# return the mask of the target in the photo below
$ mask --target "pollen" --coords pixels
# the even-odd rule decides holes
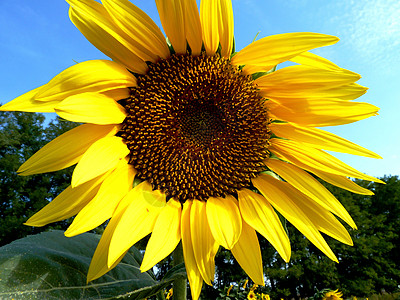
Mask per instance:
[[[244,75],[238,68],[231,65],[228,60],[215,56],[193,56],[188,55],[173,55],[167,59],[162,59],[150,65],[146,75],[138,75],[138,85],[131,89],[130,97],[122,101],[127,113],[119,134],[125,141],[130,151],[130,163],[136,169],[138,177],[151,183],[154,190],[160,190],[168,196],[183,202],[193,199],[206,201],[210,197],[223,197],[229,194],[235,194],[238,189],[251,186],[251,179],[266,168],[262,161],[269,157],[268,147],[270,136],[268,114],[263,103],[264,99],[260,96],[251,76]]]

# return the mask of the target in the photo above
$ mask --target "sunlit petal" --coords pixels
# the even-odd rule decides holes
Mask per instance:
[[[279,103],[283,103],[281,105],[290,104],[290,100],[299,101],[300,98],[303,102],[308,100],[311,104],[313,99],[330,98],[337,100],[353,100],[365,94],[368,89],[367,88],[356,83],[351,83],[342,85],[333,87],[327,86],[325,88],[321,88],[307,91],[301,90],[297,91],[292,89],[293,90],[276,90],[271,93],[270,90],[261,88],[259,93],[264,97],[274,100]]]
[[[136,172],[132,166],[128,164],[126,160],[121,160],[114,170],[108,174],[101,185],[99,190],[95,197],[82,209],[74,219],[74,220],[65,233],[66,236],[74,236],[92,229],[100,225],[111,217],[115,209],[119,203],[132,188],[132,185]]]
[[[355,102],[330,98],[321,99],[319,98],[313,98],[311,99],[290,99],[277,101],[273,100],[266,101],[266,105],[271,113],[276,119],[283,120],[304,126],[317,127],[341,125],[351,123],[377,115],[379,108],[371,104],[362,102]]]
[[[192,243],[194,255],[198,268],[205,282],[210,285],[214,277],[216,247],[219,248],[212,234],[208,223],[206,211],[206,202],[202,201],[194,200],[191,206],[190,213],[190,226]]]
[[[109,267],[108,265],[109,249],[110,243],[116,227],[124,214],[127,208],[133,200],[129,197],[124,197],[119,204],[114,213],[111,219],[103,233],[98,245],[96,249],[89,267],[87,278],[88,282],[96,279],[100,277],[116,266],[122,259],[127,252],[122,253],[116,260],[114,264]]]
[[[186,41],[185,28],[184,9],[183,0],[156,0],[157,7],[162,25],[166,34],[168,37],[176,53],[180,53],[182,54],[186,53]],[[187,21],[190,22],[190,20]]]
[[[281,159],[286,160],[299,167],[309,171],[309,167],[315,169],[330,173],[337,175],[352,177],[377,182],[382,182],[381,180],[365,174],[349,166],[333,156],[321,150],[313,148],[297,142],[279,139],[272,139],[272,144],[271,151]]]
[[[250,44],[235,55],[232,59],[232,63],[236,65],[244,65],[248,64],[253,65],[260,65],[272,67],[280,63],[290,59],[304,52],[315,48],[335,44],[339,39],[336,37],[322,34],[305,32],[300,32],[298,33],[288,33],[269,36],[258,40]]]
[[[125,198],[129,198],[130,204],[126,209],[115,229],[110,243],[108,261],[108,266],[112,266],[118,259],[125,252],[135,243],[150,233],[153,229],[156,221],[163,207],[156,206],[152,206],[147,199],[144,198],[143,191],[150,192],[152,187],[146,182],[142,182],[128,193]],[[153,192],[154,197],[158,198],[162,193],[157,190]],[[165,195],[163,195],[165,205]],[[147,197],[150,197],[147,192]]]
[[[221,46],[221,56],[229,59],[232,52],[234,35],[234,20],[231,0],[221,0],[217,1],[218,5],[218,11],[219,21],[218,25],[219,39]]]
[[[349,141],[334,134],[320,129],[309,127],[304,127],[299,125],[288,123],[273,123],[268,126],[274,134],[278,136],[307,144],[309,146],[327,150],[340,152],[376,158],[381,158],[380,156],[373,152]]]
[[[144,60],[154,61],[157,57],[166,58],[169,56],[169,50],[164,36],[159,28],[149,16],[128,0],[103,0],[102,2],[115,23],[130,37],[130,42],[135,44],[137,55],[141,57]]]
[[[217,50],[219,42],[219,31],[215,29],[218,28],[219,24],[218,18],[218,1],[212,0],[202,0],[200,4],[200,16],[202,28],[203,39],[204,45],[207,55],[213,56]]]
[[[114,136],[108,136],[98,140],[91,145],[83,155],[73,172],[71,183],[73,187],[75,187],[89,180],[114,168],[120,160],[126,157],[130,153],[122,138]]]
[[[58,100],[48,101],[44,102],[35,100],[35,96],[43,87],[41,86],[22,95],[5,104],[0,107],[0,111],[12,111],[35,112],[54,112],[54,108],[62,99]]]
[[[180,226],[181,220],[181,206],[180,202],[173,199],[171,199],[161,211],[158,217],[148,243],[146,249],[141,266],[141,271],[144,272],[148,270],[172,252],[176,247],[180,241],[181,237],[181,230]]]
[[[337,175],[321,171],[313,168],[309,168],[309,171],[317,176],[323,180],[329,183],[339,187],[350,191],[354,193],[366,195],[374,195],[374,193],[370,190],[362,187],[355,183],[355,182],[344,176]]]
[[[268,167],[294,187],[312,199],[317,203],[326,209],[334,213],[345,221],[354,228],[356,228],[355,223],[341,203],[321,184],[313,177],[301,169],[293,165],[274,159],[270,159],[265,162]]]
[[[265,91],[268,89],[272,92],[276,91],[297,90],[299,89],[303,91],[338,86],[354,82],[360,79],[360,75],[344,69],[334,70],[329,70],[300,65],[293,66],[290,66],[265,75],[255,80],[256,84]]]
[[[118,127],[114,125],[102,125],[84,124],[69,131],[56,138],[47,144],[32,156],[17,170],[20,175],[29,175],[55,171],[66,168],[78,162],[82,156],[91,145],[97,141],[107,136],[112,136],[116,134],[118,130]],[[75,138],[79,135],[79,139]]]
[[[310,219],[294,200],[304,195],[299,192],[295,192],[295,190],[291,188],[289,184],[275,179],[272,176],[261,174],[257,177],[252,179],[252,183],[273,206],[290,222],[312,242],[317,247],[331,259],[337,262],[337,258],[336,257],[318,230],[312,219]]]
[[[202,43],[202,30],[199,13],[197,4],[195,0],[182,0],[182,4],[184,8],[185,28],[186,39],[191,49],[193,55],[198,55],[201,53]]]
[[[73,65],[56,76],[48,83],[39,88],[34,96],[34,100],[41,101],[59,101],[76,94],[87,92],[102,92],[122,88],[132,87],[136,86],[136,78],[127,70],[121,65],[111,61],[103,60],[92,60]]]
[[[232,249],[232,253],[239,264],[242,268],[249,276],[255,284],[264,286],[264,280],[262,262],[261,252],[258,240],[257,235],[254,229],[250,226],[243,220],[242,224],[242,228],[241,235],[238,241]]]
[[[98,124],[102,125],[109,124],[117,124],[122,123],[126,116],[126,110],[112,98],[103,94],[93,93],[83,93],[68,97],[55,107],[55,112],[62,118],[75,122],[80,122]]]
[[[315,67],[325,69],[327,69],[336,70],[341,68],[335,64],[327,59],[324,58],[320,56],[310,52],[304,52],[290,59],[293,62],[303,65]]]
[[[291,254],[290,242],[288,237],[282,224],[270,203],[261,195],[253,192],[247,189],[243,189],[238,192],[240,210],[246,223],[256,230],[266,238],[278,252],[285,261],[288,262],[290,258]]]
[[[104,7],[99,3],[93,0],[67,0],[71,5],[69,12],[70,18],[74,24],[88,40],[97,48],[115,61],[122,64],[135,73],[144,74],[148,68],[144,60],[138,56],[137,48],[131,45],[128,38],[125,36],[124,32],[113,24]]]
[[[46,225],[50,223],[60,221],[72,217],[81,211],[87,204],[90,201],[95,197],[106,175],[101,175],[75,188],[68,187],[48,204],[26,221],[25,225],[38,227]]]
[[[193,299],[198,299],[199,295],[200,295],[203,283],[203,278],[198,268],[194,253],[191,234],[191,219],[190,214],[191,208],[193,201],[186,201],[183,206],[181,218],[181,232],[183,253],[185,262],[186,271],[191,289],[191,294]]]
[[[207,204],[206,208],[207,218],[210,229],[216,242],[221,245],[225,248],[231,250],[236,243],[239,239],[241,233],[242,225],[242,220],[238,206],[237,200],[229,195],[224,198],[216,197],[211,197],[207,200]]]

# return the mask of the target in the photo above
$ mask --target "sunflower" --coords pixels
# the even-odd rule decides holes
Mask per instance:
[[[248,300],[257,299],[257,297],[254,291],[250,291],[247,296],[247,298]]]
[[[325,293],[322,300],[342,300],[343,293],[338,291],[338,289],[336,290],[330,290],[330,291]]]
[[[370,104],[352,101],[366,92],[366,88],[356,83],[360,76],[308,51],[315,48],[335,44],[339,39],[329,35],[305,32],[280,34],[261,38],[238,52],[234,50],[234,27],[231,0],[202,0],[199,11],[195,0],[155,0],[167,41],[159,28],[144,12],[127,0],[68,0],[70,19],[88,40],[112,60],[94,60],[78,63],[63,71],[48,82],[2,106],[2,111],[55,112],[62,118],[83,124],[59,136],[36,153],[19,168],[18,173],[24,176],[63,169],[76,164],[69,187],[25,223],[29,226],[39,226],[76,216],[65,234],[69,237],[88,231],[109,220],[92,260],[88,273],[88,281],[98,278],[117,265],[131,246],[151,233],[141,267],[142,272],[148,270],[172,252],[181,240],[187,273],[193,298],[198,299],[204,281],[210,285],[214,277],[215,257],[220,245],[230,251],[255,284],[264,285],[261,254],[256,231],[266,238],[285,261],[289,261],[291,251],[288,237],[277,213],[281,214],[332,260],[338,261],[320,232],[351,246],[352,240],[337,216],[355,229],[355,223],[342,205],[315,177],[356,193],[373,194],[352,181],[348,177],[379,181],[352,168],[324,151],[328,150],[379,158],[377,154],[326,131],[315,128],[351,123],[377,114],[378,108]],[[293,65],[275,70],[276,66],[290,60]]]

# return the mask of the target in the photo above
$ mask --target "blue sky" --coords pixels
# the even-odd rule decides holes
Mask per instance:
[[[324,0],[233,0],[236,46],[238,51],[252,41],[256,34],[260,32],[258,38],[278,33],[309,31],[337,35],[341,40],[335,45],[314,50],[314,52],[327,58],[344,68],[349,69],[362,75],[360,84],[369,87],[369,92],[357,100],[371,103],[381,108],[379,115],[356,123],[326,129],[380,154],[385,159],[379,160],[343,154],[334,154],[347,163],[365,173],[379,177],[385,175],[400,175],[400,127],[398,122],[400,118],[400,78],[400,2],[396,0],[365,0],[361,1],[345,0],[328,1]],[[47,82],[55,75],[77,62],[93,59],[101,59],[106,57],[87,41],[68,19],[68,5],[62,0],[0,0],[0,60],[1,64],[0,83],[0,104],[5,103],[22,94]],[[154,1],[148,0],[131,0],[161,26]]]

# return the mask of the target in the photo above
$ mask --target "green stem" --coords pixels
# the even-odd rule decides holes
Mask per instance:
[[[173,299],[176,300],[186,300],[187,298],[187,280],[185,279],[179,279],[181,278],[174,280],[173,285]],[[182,243],[180,242],[176,248],[173,253],[173,266],[176,266],[184,262]]]

